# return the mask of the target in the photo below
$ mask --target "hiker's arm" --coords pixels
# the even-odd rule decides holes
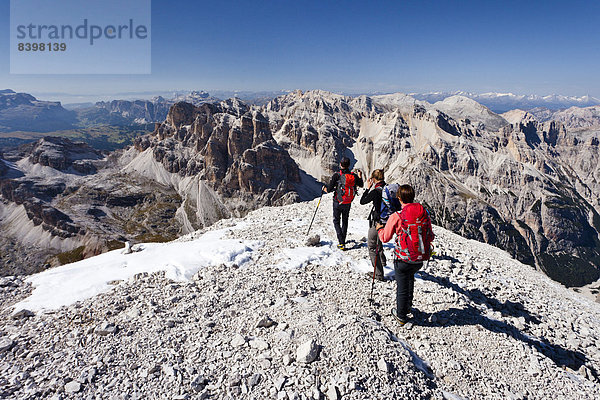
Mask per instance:
[[[366,189],[363,193],[360,200],[360,204],[363,205],[367,204],[371,202],[376,199],[377,195],[377,191],[376,189],[372,190]]]
[[[331,178],[330,181],[329,185],[327,187],[327,193],[334,191],[337,186],[337,185],[339,178],[339,173],[336,172]]]
[[[399,218],[397,213],[393,213],[388,220],[385,226],[378,229],[378,235],[380,239],[384,243],[389,242],[393,237],[396,232],[396,227],[399,222]]]
[[[364,182],[362,177],[362,173],[359,175],[357,175],[356,184],[356,186],[361,187],[365,186],[364,185]]]

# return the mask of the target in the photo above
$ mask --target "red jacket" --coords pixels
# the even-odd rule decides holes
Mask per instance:
[[[401,223],[400,212],[394,212],[389,218],[384,228],[378,230],[378,234],[380,239],[383,243],[389,242],[394,236],[394,234],[399,235],[402,233],[401,228]]]

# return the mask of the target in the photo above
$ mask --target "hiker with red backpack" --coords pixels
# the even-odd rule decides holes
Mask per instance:
[[[350,163],[350,158],[344,157],[340,162],[340,171],[335,173],[327,186],[322,188],[325,193],[335,191],[333,198],[333,221],[338,241],[338,249],[345,250],[346,239],[348,226],[348,222],[351,204],[356,194],[357,187],[363,187],[363,182],[362,173],[359,169],[356,173],[349,171]]]
[[[414,202],[415,193],[413,188],[409,185],[401,185],[398,189],[398,197],[402,207],[401,211],[392,214],[385,225],[381,224],[377,225],[378,236],[383,243],[388,242],[396,235],[396,243],[394,251],[394,261],[395,277],[397,285],[396,294],[396,308],[392,309],[392,314],[403,326],[408,320],[408,315],[411,311],[414,291],[415,274],[431,256],[431,243],[434,238],[430,217],[426,209],[420,204]]]

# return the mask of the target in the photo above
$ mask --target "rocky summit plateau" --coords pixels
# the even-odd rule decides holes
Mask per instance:
[[[377,282],[369,303],[371,281],[363,276],[371,270],[366,247],[368,206],[353,205],[348,238],[353,249],[343,252],[337,249],[331,219],[332,197],[326,194],[317,210],[317,200],[276,207],[263,207],[242,218],[223,219],[210,226],[169,243],[134,245],[28,277],[5,277],[0,280],[0,396],[17,399],[102,399],[106,398],[338,400],[343,399],[591,399],[600,398],[600,305],[567,289],[495,247],[464,238],[435,225],[437,255],[417,274],[412,322],[401,328],[389,313],[394,304],[395,282]],[[310,236],[306,231],[316,208],[316,218]]]
[[[431,103],[403,94],[350,97],[317,90],[304,92],[296,91],[275,98],[263,105],[248,105],[238,99],[210,102],[201,92],[197,103],[177,102],[171,106],[164,122],[157,123],[153,133],[137,138],[132,147],[106,155],[66,156],[65,165],[75,156],[74,166],[46,165],[32,151],[46,146],[42,143],[6,152],[0,158],[0,184],[3,188],[0,219],[4,234],[1,240],[16,251],[2,252],[5,274],[36,270],[61,263],[54,256],[70,261],[102,252],[128,241],[133,244],[149,240],[169,240],[232,216],[240,216],[261,207],[312,199],[319,195],[320,182],[325,182],[336,170],[341,156],[350,156],[354,167],[369,175],[375,168],[385,168],[387,182],[410,183],[416,188],[436,224],[468,238],[494,245],[566,286],[575,287],[595,283],[599,278],[600,249],[599,154],[600,132],[597,106],[571,108],[563,110],[513,110],[500,115],[470,98],[456,94]],[[36,206],[24,206],[16,194],[25,192]],[[32,262],[24,255],[33,253],[45,255]],[[76,144],[58,144],[74,152]]]

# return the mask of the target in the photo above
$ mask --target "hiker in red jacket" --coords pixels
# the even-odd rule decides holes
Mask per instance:
[[[422,266],[424,261],[428,260],[431,254],[431,243],[434,238],[429,214],[421,204],[414,203],[415,191],[410,185],[401,185],[398,190],[398,195],[402,208],[400,212],[396,212],[390,216],[385,226],[380,224],[377,226],[379,238],[384,243],[389,241],[396,235],[396,245],[394,251],[394,261],[395,277],[397,285],[396,296],[396,308],[392,309],[392,314],[403,326],[408,320],[408,315],[411,311],[414,291],[415,274]]]
[[[362,173],[359,169],[356,173],[349,171],[350,163],[350,158],[344,157],[340,162],[340,171],[335,173],[332,177],[328,186],[324,187],[323,190],[326,193],[334,191],[333,202],[333,221],[338,240],[338,249],[345,250],[346,239],[351,203],[355,196],[356,192],[356,187],[363,187],[363,182]]]

